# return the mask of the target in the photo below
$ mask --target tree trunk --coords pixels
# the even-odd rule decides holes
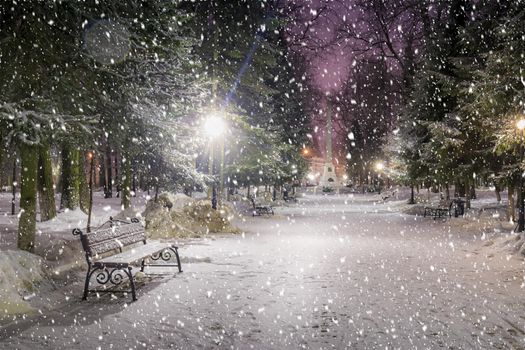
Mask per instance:
[[[33,252],[35,243],[36,217],[37,187],[36,187],[38,168],[38,147],[26,144],[20,145],[21,169],[21,191],[20,204],[21,210],[18,228],[18,248],[26,251]]]
[[[52,170],[50,150],[50,144],[44,143],[39,147],[38,162],[38,179],[37,186],[39,199],[40,213],[40,221],[47,221],[56,217],[56,207],[52,174]]]
[[[155,191],[154,202],[156,203],[158,200],[159,186],[158,182],[155,186]]]
[[[445,188],[446,200],[450,200],[450,188],[448,182],[445,186]]]
[[[471,207],[471,191],[469,190],[470,188],[470,180],[467,178],[463,187],[462,188],[466,193],[466,209],[470,209]]]
[[[508,221],[516,222],[515,221],[515,209],[514,192],[515,188],[513,183],[509,183],[508,188],[508,200],[507,213],[507,217]]]
[[[497,200],[497,203],[500,204],[502,200],[501,197],[501,190],[500,186],[496,181],[495,183],[495,192]]]
[[[105,170],[104,173],[105,177],[104,182],[104,194],[105,198],[112,198],[112,168],[111,151],[108,145],[106,152],[104,166]]]
[[[15,156],[13,159],[12,178],[12,183],[11,181],[12,187],[12,191],[11,210],[11,215],[15,215],[16,213],[16,187],[17,183],[16,178],[17,172],[16,174],[17,164],[17,160]]]
[[[415,204],[414,188],[414,186],[412,183],[411,188],[411,193],[409,201],[409,204]]]
[[[89,199],[89,188],[85,168],[85,160],[86,158],[84,153],[79,151],[78,154],[78,164],[77,162],[78,167],[79,181],[78,180],[79,186],[79,202],[80,208],[86,215],[89,211],[90,200]]]
[[[136,166],[132,168],[132,196],[135,197],[136,197],[137,187],[136,170]],[[191,197],[191,194],[190,195]]]
[[[68,146],[63,146],[61,154],[62,156],[62,187],[61,208],[73,210],[79,206],[79,193],[78,154],[78,150],[73,150]]]
[[[470,190],[470,197],[471,199],[475,199],[477,198],[476,193],[476,182],[475,180],[473,181],[472,182],[471,186],[469,190]]]
[[[457,182],[456,187],[457,196],[460,197],[466,197],[468,185],[468,180],[464,183]]]
[[[3,162],[5,150],[4,152],[4,145],[3,140],[0,136],[0,169],[3,169]],[[0,173],[0,190],[2,189],[3,179],[2,173]]]
[[[94,163],[93,166],[93,188],[100,188],[101,186],[101,169],[103,169],[103,167],[100,163],[100,157],[96,157],[94,152],[93,151],[92,155]]]
[[[131,180],[132,176],[131,165],[131,160],[128,154],[126,152],[122,160],[123,164],[123,169],[121,189],[122,193],[121,200],[121,205],[123,209],[128,209],[131,205]]]
[[[114,172],[115,170],[114,176],[114,180],[116,183],[116,189],[117,191],[116,198],[119,198],[121,194],[122,188],[122,183],[119,172],[119,157],[117,152],[115,152],[114,163]]]

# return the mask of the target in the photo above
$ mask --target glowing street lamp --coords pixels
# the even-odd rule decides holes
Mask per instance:
[[[383,161],[377,161],[374,166],[378,176],[377,180],[378,186],[378,192],[381,193],[381,175],[385,167]]]
[[[224,120],[220,117],[216,115],[212,114],[205,120],[204,125],[204,130],[207,135],[212,139],[214,139],[222,135],[226,129]]]

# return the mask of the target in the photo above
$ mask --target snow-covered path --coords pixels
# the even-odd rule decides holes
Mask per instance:
[[[305,198],[297,206],[279,209],[273,218],[248,218],[241,224],[247,234],[193,242],[181,248],[181,255],[185,257],[184,273],[160,277],[139,288],[139,301],[127,305],[127,299],[92,298],[86,303],[73,298],[51,314],[0,330],[0,348],[41,349],[112,349],[210,349],[295,349],[299,348],[324,349],[428,349],[443,348],[466,349],[525,349],[525,296],[523,292],[523,263],[516,258],[487,257],[478,234],[458,230],[452,221],[444,222],[406,216],[389,210],[390,204],[376,204],[368,197],[312,197]],[[79,283],[76,287],[78,297],[82,289]]]

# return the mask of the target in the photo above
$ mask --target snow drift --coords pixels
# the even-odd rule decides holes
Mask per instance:
[[[43,280],[45,275],[42,269],[42,258],[33,254],[23,251],[18,251],[9,250],[1,253],[0,258],[0,320],[14,314],[28,314],[34,312],[34,310],[27,301],[33,296],[38,286]]]

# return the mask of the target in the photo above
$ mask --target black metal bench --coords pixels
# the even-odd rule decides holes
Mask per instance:
[[[297,202],[297,198],[296,197],[292,195],[293,196],[288,195],[288,191],[284,192],[283,196],[283,200],[286,202],[292,202],[296,203]]]
[[[73,235],[79,235],[85,255],[88,267],[82,300],[86,300],[89,292],[131,293],[133,301],[137,300],[136,296],[134,276],[132,272],[132,265],[139,265],[143,273],[146,266],[178,267],[179,272],[182,272],[180,260],[177,247],[168,243],[155,242],[151,243],[147,242],[144,228],[137,219],[133,218],[131,222],[111,219],[90,233],[85,233],[77,228],[73,230]],[[128,277],[131,290],[115,289]],[[101,288],[89,290],[90,281],[93,275]],[[161,260],[167,262],[175,257],[177,264],[165,264],[153,263]],[[114,288],[105,288],[108,283],[112,284]]]
[[[395,196],[397,192],[397,190],[393,190],[391,191],[383,192],[381,195],[382,201],[385,201],[390,198]]]
[[[253,207],[252,216],[270,215],[274,215],[274,213],[273,208],[269,205],[265,205],[257,204],[256,205],[255,200],[253,197],[249,197]]]
[[[428,215],[433,217],[434,219],[449,216],[447,217],[452,217],[452,213],[456,217],[464,215],[464,207],[465,201],[460,198],[456,198],[449,200],[442,200],[437,206],[431,207],[424,207],[424,218]]]
[[[452,200],[441,200],[439,204],[437,206],[429,207],[425,207],[424,210],[424,218],[428,215],[433,217],[434,219],[448,216],[451,217],[451,213],[452,207],[454,203]]]

